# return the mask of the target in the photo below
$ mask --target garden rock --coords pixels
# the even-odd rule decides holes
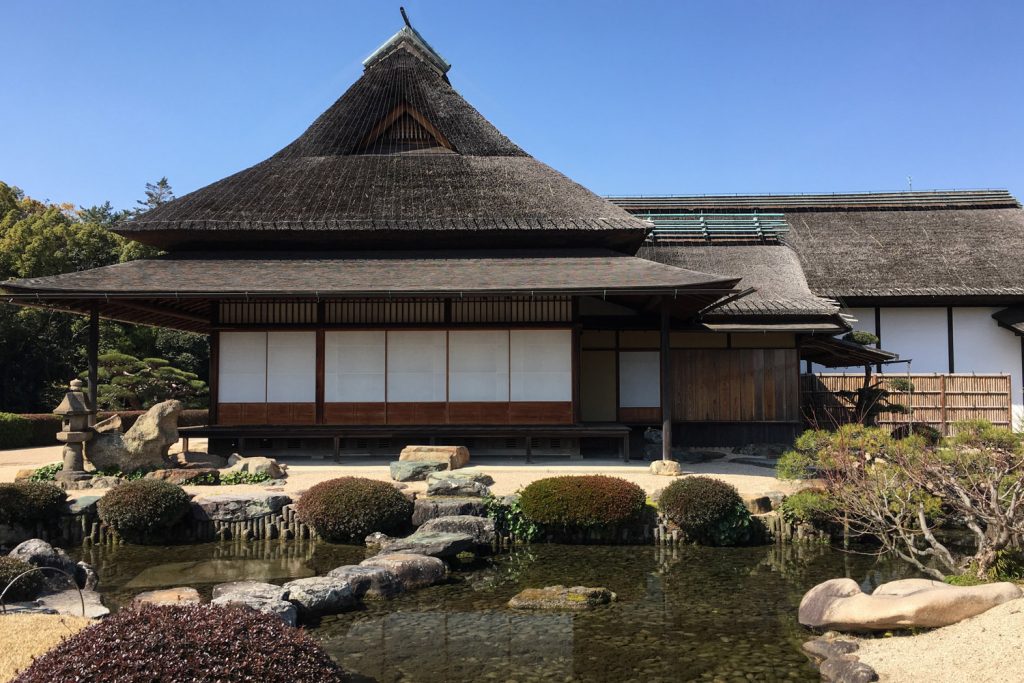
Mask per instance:
[[[83,589],[94,590],[98,584],[99,578],[93,567],[89,564],[83,561],[78,561],[75,566],[75,570],[74,574],[77,585]]]
[[[872,667],[860,661],[855,655],[846,654],[824,660],[819,666],[819,672],[823,680],[833,683],[871,683],[878,680],[878,675]]]
[[[678,476],[684,473],[682,468],[679,462],[672,460],[655,460],[651,462],[649,470],[651,474],[662,476]]]
[[[449,469],[456,469],[466,466],[471,458],[468,449],[463,446],[407,446],[400,452],[399,461],[417,461],[440,462],[445,463]]]
[[[180,486],[195,484],[212,485],[219,484],[220,474],[217,469],[209,468],[190,468],[188,469],[169,469],[155,470],[147,473],[146,478],[162,480]]]
[[[100,594],[92,590],[81,590],[81,599],[79,590],[73,588],[43,595],[34,602],[43,610],[49,610],[57,614],[72,616],[83,616],[82,606],[84,601],[84,617],[92,619],[101,618],[110,614],[110,610],[103,605]]]
[[[25,541],[16,546],[8,555],[13,558],[21,560],[35,567],[49,567],[68,573],[79,587],[85,584],[78,582],[76,562],[61,549],[55,548],[45,541],[36,538]],[[47,586],[54,590],[62,590],[67,588],[69,583],[68,578],[55,572],[43,572]]]
[[[424,532],[440,532],[464,534],[471,536],[475,545],[479,548],[490,548],[496,542],[496,533],[494,521],[489,518],[470,515],[453,515],[429,519],[420,527],[416,534]]]
[[[427,531],[421,529],[408,537],[391,540],[382,547],[381,554],[412,553],[444,558],[449,557],[454,557],[461,553],[474,551],[476,545],[472,536],[464,533],[455,533]]]
[[[270,492],[255,492],[250,494],[215,494],[194,499],[192,504],[193,518],[201,520],[228,522],[244,521],[258,518],[277,513],[286,505],[293,501],[288,495]]]
[[[262,457],[252,457],[246,458],[233,454],[228,460],[229,467],[225,471],[231,473],[266,474],[273,480],[287,478],[286,467],[272,458]]]
[[[180,401],[172,400],[157,404],[137,419],[135,423],[127,432],[109,431],[95,433],[85,446],[85,457],[98,470],[116,468],[124,472],[165,468],[169,464],[168,451],[171,445],[178,441],[177,424],[182,407]]]
[[[35,474],[36,468],[19,469],[14,478],[14,482],[17,483],[26,481],[30,481],[32,476]]]
[[[108,417],[95,423],[92,428],[93,431],[97,433],[120,432],[123,425],[121,416],[116,413]]]
[[[228,467],[227,458],[216,454],[192,451],[179,453],[177,456],[177,463],[182,467],[190,467],[195,466],[222,469]]]
[[[351,587],[353,593],[357,599],[376,599],[389,598],[402,592],[402,587],[396,576],[386,568],[374,566],[344,565],[330,571],[327,576],[346,581]]]
[[[589,610],[616,600],[616,595],[605,587],[567,587],[559,585],[542,588],[528,588],[516,595],[509,601],[508,606],[515,609],[533,609],[579,611]]]
[[[445,479],[454,480],[468,480],[476,482],[485,486],[492,486],[495,482],[494,478],[478,468],[464,468],[456,470],[435,472],[428,474],[426,479],[428,483]]]
[[[388,543],[394,540],[388,535],[378,531],[379,532],[374,532],[365,537],[364,543],[367,548],[374,550],[378,550]]]
[[[379,555],[361,562],[359,566],[379,567],[390,571],[396,578],[404,590],[411,590],[436,584],[445,580],[447,573],[447,569],[443,561],[437,558],[423,555],[408,553],[394,553],[396,554]]]
[[[189,587],[177,587],[165,589],[149,591],[141,593],[135,596],[132,602],[133,605],[149,604],[162,606],[167,605],[198,604],[202,604],[203,600],[199,593],[195,588]]]
[[[460,515],[486,516],[486,509],[481,498],[465,498],[449,497],[447,498],[417,498],[414,502],[414,509],[412,520],[413,526],[419,526],[431,519],[447,516]]]
[[[356,598],[350,584],[342,578],[327,576],[318,576],[294,580],[284,584],[283,588],[289,590],[288,600],[298,608],[300,616],[307,617],[334,614],[350,609],[356,604]]]
[[[831,639],[823,637],[808,641],[803,644],[802,648],[804,652],[819,662],[831,658],[853,653],[859,649],[857,643],[848,640],[836,639]]]
[[[892,582],[878,587],[872,595],[864,594],[855,580],[849,579],[834,579],[815,586],[802,599],[799,609],[799,623],[812,628],[845,631],[868,631],[919,628],[933,628],[949,625],[982,613],[995,606],[1022,596],[1021,589],[1009,582],[967,587],[958,587],[936,581],[913,579]]]
[[[750,513],[756,515],[770,513],[773,509],[773,504],[772,499],[766,496],[757,497],[744,499],[744,504]]]
[[[68,514],[73,515],[79,515],[92,514],[96,513],[98,503],[102,496],[96,495],[85,495],[69,500],[67,503]]]
[[[294,605],[286,599],[288,595],[288,590],[276,585],[252,581],[238,581],[215,586],[213,590],[213,598],[210,604],[219,605],[243,605],[255,610],[278,616],[288,625],[293,626],[297,624],[298,611]]]
[[[390,463],[390,477],[397,482],[422,481],[426,479],[430,473],[447,469],[447,464],[443,462],[419,461],[395,461]]]
[[[448,478],[429,481],[427,491],[427,496],[458,497],[476,497],[481,498],[490,494],[489,488],[481,483],[468,479]]]

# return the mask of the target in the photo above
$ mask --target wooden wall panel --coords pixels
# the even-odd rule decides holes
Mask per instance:
[[[675,397],[673,407],[675,419],[679,421],[709,421],[722,422],[745,421],[795,421],[800,420],[798,374],[798,353],[796,349],[689,349],[672,351],[672,366]]]
[[[617,392],[617,367],[616,350],[583,350],[581,354],[579,385],[581,419],[590,422],[611,422],[616,420]]]
[[[324,404],[324,424],[343,425],[383,425],[387,423],[387,415],[386,404],[382,402],[354,403],[349,402],[329,402]]]
[[[509,423],[510,409],[508,402],[450,402],[448,406],[448,423],[455,425],[463,424],[468,425],[478,424],[487,425],[491,424],[498,425]]]
[[[660,408],[656,408],[619,407],[617,418],[619,422],[630,424],[660,423],[662,419]]]
[[[420,425],[442,425],[448,423],[447,414],[448,404],[443,402],[393,402],[387,404],[387,424],[401,425],[405,424]]]
[[[266,403],[266,424],[281,425],[307,425],[316,423],[316,403]]]
[[[562,402],[547,401],[543,402],[511,402],[510,407],[510,424],[570,424],[574,422],[573,415],[573,405],[571,401]]]

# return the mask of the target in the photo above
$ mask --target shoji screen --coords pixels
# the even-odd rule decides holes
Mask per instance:
[[[316,333],[311,331],[297,331],[293,332],[267,332],[267,401],[271,403],[297,403],[316,402]]]
[[[228,403],[262,403],[266,401],[267,333],[263,332],[221,332],[219,342],[218,401]]]
[[[325,402],[347,402],[360,403],[385,401],[386,335],[385,331],[327,331],[325,335]]]
[[[388,331],[387,336],[387,401],[392,402],[443,402],[447,400],[446,353],[446,333],[442,331]]]
[[[568,330],[513,330],[510,334],[510,401],[558,401],[567,402],[572,400],[572,332]]]
[[[505,329],[484,331],[453,331],[449,333],[449,400],[453,402],[505,402],[509,400],[509,332]]]
[[[639,351],[635,352],[619,352],[619,406],[624,408],[645,407],[660,407],[660,354],[656,351]]]

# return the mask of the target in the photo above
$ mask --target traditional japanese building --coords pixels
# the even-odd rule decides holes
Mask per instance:
[[[780,241],[788,224],[749,212],[732,214],[712,227],[688,224],[676,229],[677,247],[651,248],[652,223],[596,195],[530,156],[501,133],[451,87],[448,63],[408,25],[367,58],[362,76],[297,139],[263,162],[152,210],[117,229],[121,235],[165,251],[166,255],[77,273],[3,283],[9,301],[88,314],[93,319],[92,392],[95,388],[97,322],[100,317],[211,335],[211,424],[190,433],[212,437],[214,448],[234,449],[258,439],[262,447],[332,447],[336,453],[392,453],[404,443],[431,438],[468,443],[478,452],[573,454],[628,439],[630,428],[654,424],[675,430],[675,443],[702,444],[784,440],[800,430],[800,360],[843,365],[884,362],[893,356],[836,340],[851,327],[836,302],[812,292],[796,254]]]

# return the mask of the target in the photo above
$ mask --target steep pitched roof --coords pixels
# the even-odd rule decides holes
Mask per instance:
[[[1021,266],[1021,255],[1024,251],[1024,212],[1015,198],[1004,190],[959,191],[820,195],[734,195],[678,197],[616,197],[614,202],[635,212],[676,211],[683,213],[706,211],[762,211],[783,212],[790,229],[783,239],[798,255],[808,286],[815,295],[847,300],[972,299],[978,301],[1018,300],[1024,296],[1024,270]],[[791,277],[782,270],[777,277]]]
[[[528,155],[500,132],[452,88],[434,50],[424,51],[422,39],[400,31],[368,60],[363,76],[298,138],[266,161],[159,207],[117,229],[124,236],[165,249],[247,247],[304,248],[329,242],[332,248],[471,248],[600,246],[633,252],[650,226]]]

